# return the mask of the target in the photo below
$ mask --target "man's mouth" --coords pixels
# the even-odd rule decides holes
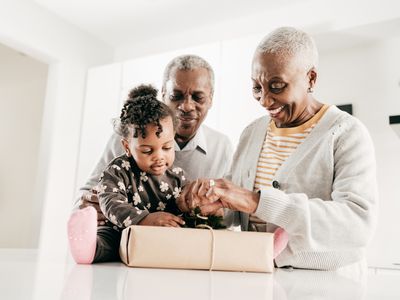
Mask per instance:
[[[191,116],[178,116],[179,119],[185,122],[190,122],[196,120],[196,118]]]
[[[189,129],[189,128],[193,128],[197,123],[197,119],[195,117],[189,116],[180,116],[179,115],[178,120],[179,127]]]

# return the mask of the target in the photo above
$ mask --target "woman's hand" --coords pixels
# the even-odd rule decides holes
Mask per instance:
[[[205,189],[208,189],[205,195],[205,197],[209,200],[207,204],[203,202],[200,206],[200,208],[203,214],[212,214],[222,207],[223,208],[227,208],[234,211],[239,211],[247,213],[254,213],[257,208],[259,200],[259,194],[240,187],[234,184],[230,181],[225,179],[218,179],[214,181],[212,186],[208,183],[209,189],[206,188],[204,182],[204,186],[199,188],[199,192],[200,194],[204,193]]]
[[[198,206],[200,207],[202,214],[207,215],[212,214],[216,214],[223,208],[227,208],[236,211],[240,211],[248,213],[254,213],[257,208],[259,200],[259,194],[242,188],[235,185],[231,182],[225,179],[218,179],[214,180],[204,179],[199,179],[185,186],[184,190],[177,202],[179,208],[183,211],[188,211]]]
[[[202,203],[209,203],[209,200],[205,197],[207,190],[203,187],[211,180],[203,178],[202,179],[198,179],[187,184],[184,187],[179,198],[175,201],[178,207],[182,212],[189,212]],[[202,187],[201,191],[198,190]]]
[[[180,227],[180,226],[185,224],[185,223],[181,218],[170,213],[164,212],[154,212],[156,213],[151,213],[149,214],[138,223],[138,225],[157,226],[176,227]]]

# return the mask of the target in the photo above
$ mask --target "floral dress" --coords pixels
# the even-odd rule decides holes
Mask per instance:
[[[101,209],[108,220],[114,225],[114,229],[122,229],[138,223],[146,216],[150,213],[162,211],[171,213],[176,215],[182,213],[177,209],[176,200],[180,195],[182,188],[186,182],[184,171],[179,167],[171,167],[162,175],[158,176],[143,172],[137,165],[134,159],[130,156],[123,155],[116,158],[111,162],[103,173],[96,188],[98,195]]]

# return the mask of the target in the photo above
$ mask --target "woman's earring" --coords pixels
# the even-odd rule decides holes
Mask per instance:
[[[311,87],[309,87],[307,91],[309,93],[313,93],[313,88]]]

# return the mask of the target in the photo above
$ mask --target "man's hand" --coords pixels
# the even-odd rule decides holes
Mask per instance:
[[[180,227],[180,226],[185,224],[185,223],[181,218],[170,213],[164,212],[154,212],[156,213],[151,213],[149,214],[138,223],[138,225],[157,226],[176,227]]]
[[[107,220],[100,208],[99,203],[97,192],[93,189],[92,191],[85,193],[81,196],[79,208],[80,209],[90,206],[95,208],[97,212],[97,224],[98,226],[103,225],[105,225],[106,220]]]

